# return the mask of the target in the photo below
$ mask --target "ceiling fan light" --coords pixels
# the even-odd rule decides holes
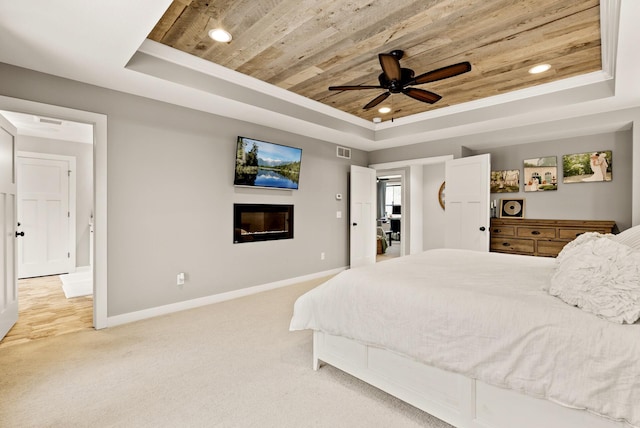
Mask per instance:
[[[208,35],[212,39],[219,42],[226,43],[231,42],[232,38],[231,34],[227,31],[223,29],[219,28],[217,28],[209,31]]]
[[[551,64],[539,64],[529,69],[528,72],[531,74],[537,74],[542,73],[547,71],[551,68]]]
[[[388,113],[392,110],[391,109],[390,107],[382,107],[378,109],[378,111],[379,113],[384,114]]]

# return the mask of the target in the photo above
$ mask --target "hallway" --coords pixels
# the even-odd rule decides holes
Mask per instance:
[[[50,276],[24,279],[18,281],[19,317],[17,322],[0,343],[0,349],[10,346],[28,342],[46,337],[56,336],[85,329],[93,329],[93,295],[68,299],[64,295],[61,281],[58,275]]]

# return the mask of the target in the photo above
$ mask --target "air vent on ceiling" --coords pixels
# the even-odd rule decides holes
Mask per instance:
[[[42,123],[57,125],[62,125],[63,122],[59,120],[51,119],[50,119],[39,117],[39,122]]]
[[[351,150],[352,149],[348,148],[337,146],[337,157],[347,159],[351,159]]]

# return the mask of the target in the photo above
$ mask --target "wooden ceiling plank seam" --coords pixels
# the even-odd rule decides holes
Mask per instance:
[[[161,42],[176,49],[191,53],[191,52],[185,49],[181,41],[185,33],[189,34],[193,32],[192,28],[194,19],[198,20],[200,17],[200,13],[191,7],[186,7],[176,19],[170,29],[166,33]]]
[[[323,20],[316,16],[305,25],[299,26],[288,34],[286,39],[282,40],[283,50],[283,57],[276,63],[269,64],[256,73],[255,77],[277,85],[281,81],[294,74],[296,72],[290,72],[290,68],[301,69],[308,69],[309,60],[304,59],[319,51],[331,50],[334,44],[332,36],[340,36],[344,31],[348,22],[354,19],[347,12],[346,8],[353,8],[357,10],[370,3],[370,0],[359,0],[359,2],[345,2],[326,1],[316,5],[319,16],[328,16],[332,18]],[[259,55],[250,60],[257,65],[253,69],[258,69],[258,64],[263,62]],[[363,20],[363,13],[358,15],[359,21]],[[281,76],[284,71],[288,71],[287,76]],[[294,40],[295,43],[288,42]]]
[[[163,15],[147,37],[152,40],[163,43],[163,40],[168,31],[171,29],[175,22],[187,7],[186,5],[178,1],[174,0],[169,6]]]
[[[313,7],[313,0],[304,0],[305,3],[312,3],[308,5],[302,3],[299,8],[289,10],[276,8],[269,13],[261,20],[238,37],[236,43],[242,46],[242,49],[238,49],[224,60],[220,65],[236,70],[245,63],[271,46],[281,43],[283,38],[296,27],[302,25],[315,17],[315,11]]]
[[[264,39],[264,34],[259,36],[254,31],[264,25],[264,20],[269,18],[269,11],[277,7],[283,7],[280,3],[286,4],[286,1],[274,1],[262,0],[258,1],[250,0],[240,0],[232,2],[232,5],[220,19],[222,24],[226,30],[230,32],[234,38],[231,43],[215,43],[210,45],[202,52],[199,55],[203,58],[229,68],[234,69],[226,62],[230,59],[240,54],[238,52],[246,49],[245,44],[255,38],[259,37]],[[210,2],[209,9],[215,7],[218,1]]]

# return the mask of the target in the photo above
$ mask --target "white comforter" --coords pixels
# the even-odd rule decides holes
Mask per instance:
[[[295,304],[290,330],[314,329],[389,349],[434,366],[566,405],[587,410],[640,427],[640,324],[622,325],[601,319],[565,303],[546,292],[554,269],[554,259],[459,250],[432,250],[422,253],[345,271],[299,298]]]

